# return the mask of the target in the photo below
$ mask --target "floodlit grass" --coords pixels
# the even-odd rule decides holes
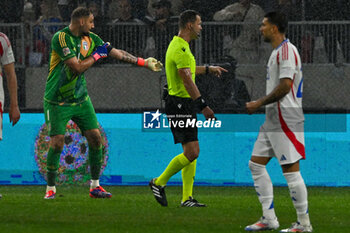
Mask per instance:
[[[43,200],[45,186],[0,186],[0,193],[4,196],[0,201],[0,233],[57,233],[87,233],[91,232],[126,233],[154,233],[159,232],[192,233],[208,232],[212,233],[237,232],[244,232],[244,227],[256,221],[261,215],[261,209],[253,187],[195,187],[195,198],[201,202],[205,203],[209,206],[205,208],[179,208],[181,197],[181,187],[166,187],[169,207],[161,207],[155,200],[148,187],[142,186],[132,187],[118,186],[104,187],[114,195],[111,199],[93,199],[88,196],[88,187],[76,186],[58,186],[56,200]],[[309,210],[314,232],[335,232],[339,233],[350,232],[349,222],[350,216],[350,188],[327,188],[309,187]],[[281,228],[289,227],[292,222],[296,221],[296,215],[290,199],[287,187],[279,187],[274,189],[275,195],[275,209],[280,222]]]

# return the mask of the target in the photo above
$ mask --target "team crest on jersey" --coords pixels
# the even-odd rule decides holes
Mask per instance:
[[[83,48],[84,50],[88,50],[88,43],[85,41],[83,41]]]
[[[64,47],[66,48],[63,48],[63,51],[62,49],[64,56],[66,56],[71,53],[70,49],[68,47]]]

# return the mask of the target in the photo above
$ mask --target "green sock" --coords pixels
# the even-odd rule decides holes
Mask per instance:
[[[59,167],[59,163],[60,157],[62,150],[56,150],[50,147],[47,156],[47,185],[50,186],[55,186],[56,179],[57,175],[57,171]]]
[[[155,184],[158,185],[164,186],[172,176],[178,172],[190,163],[190,162],[183,153],[181,153],[173,158],[170,162],[169,164],[162,174],[156,179]]]
[[[182,169],[183,190],[183,195],[182,202],[184,202],[190,198],[188,197],[192,197],[193,187],[194,180],[195,176],[196,168],[196,164],[197,160],[192,161],[192,162]]]
[[[102,144],[99,148],[95,148],[89,147],[89,159],[90,165],[91,179],[94,180],[98,180],[100,175],[101,168],[102,162]]]

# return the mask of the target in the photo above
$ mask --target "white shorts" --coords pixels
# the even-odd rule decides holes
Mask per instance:
[[[3,124],[2,126],[3,118],[3,103],[4,102],[0,101],[0,140],[2,140],[2,134]]]
[[[304,132],[303,127],[303,123],[298,124],[293,127],[289,127],[286,129],[267,130],[262,126],[261,126],[259,134],[254,146],[252,154],[253,156],[262,157],[276,157],[281,165],[289,164],[297,162],[301,159],[305,159]]]

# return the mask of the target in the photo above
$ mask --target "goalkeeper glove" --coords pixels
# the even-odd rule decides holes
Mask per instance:
[[[112,50],[112,46],[108,43],[110,42],[107,42],[102,45],[97,47],[97,48],[92,54],[92,56],[95,61],[95,62],[102,58],[106,58],[111,50]]]
[[[144,59],[139,57],[138,59],[137,57],[137,64],[138,66],[142,66],[146,67],[151,70],[154,71],[158,72],[162,70],[163,64],[159,61],[152,57],[148,57],[150,58]]]

